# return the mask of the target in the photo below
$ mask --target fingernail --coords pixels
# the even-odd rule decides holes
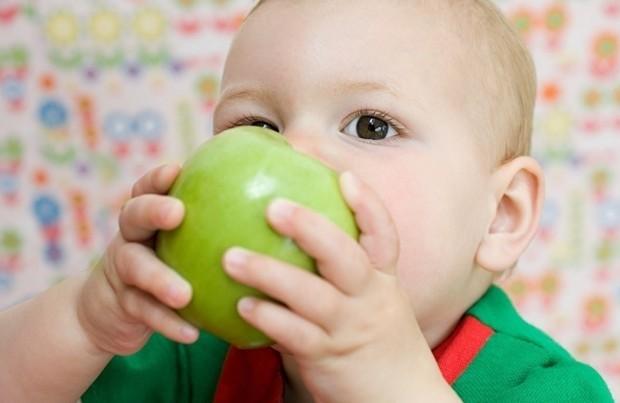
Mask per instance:
[[[169,219],[169,217],[173,216],[178,210],[183,208],[183,203],[179,200],[174,198],[170,198],[170,199],[166,201],[162,207],[162,211],[161,214],[163,219],[165,220]]]
[[[183,339],[187,341],[193,341],[198,338],[199,332],[195,327],[188,325],[183,325],[181,328],[180,332]]]
[[[244,267],[248,259],[249,255],[247,251],[243,249],[238,247],[234,247],[227,251],[224,257],[225,268],[230,272],[237,272]]]
[[[359,181],[355,175],[352,172],[348,171],[341,174],[341,186],[344,194],[351,198],[355,198],[357,196],[359,187]]]
[[[256,301],[254,298],[248,297],[243,297],[238,303],[238,310],[241,315],[246,315],[250,313],[255,307],[256,305]]]
[[[161,166],[160,166],[158,171],[156,174],[156,179],[158,183],[162,183],[160,182],[169,178],[168,177],[172,174],[173,170],[176,171],[176,169],[175,164],[168,163]]]
[[[176,281],[168,286],[167,295],[170,301],[175,303],[185,299],[187,294],[191,293],[191,286],[187,282],[180,280],[182,281]]]
[[[270,218],[275,222],[286,222],[293,215],[296,205],[288,200],[282,199],[276,199],[269,205],[267,213]]]
[[[174,163],[169,163],[164,165],[163,168],[164,173],[167,175],[178,172],[181,168],[181,166],[179,163],[173,162]]]

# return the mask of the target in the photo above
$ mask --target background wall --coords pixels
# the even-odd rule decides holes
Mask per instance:
[[[250,5],[250,0],[87,1],[53,0],[28,1],[0,0],[0,309],[34,295],[64,277],[90,266],[101,254],[116,228],[116,216],[131,184],[146,169],[168,160],[182,160],[194,146],[208,137],[221,66],[230,40]],[[526,317],[556,337],[579,358],[597,366],[620,397],[620,151],[620,0],[497,0],[533,51],[539,71],[539,96],[536,123],[535,155],[544,165],[548,178],[548,193],[541,230],[515,274],[503,284]]]

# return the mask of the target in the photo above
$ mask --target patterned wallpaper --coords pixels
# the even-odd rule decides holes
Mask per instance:
[[[128,194],[130,184],[145,170],[167,160],[182,160],[194,146],[208,137],[220,70],[231,38],[251,4],[251,0],[110,0],[106,1],[30,0],[0,0],[0,309],[34,295],[64,277],[90,266],[100,255],[116,229],[117,212]],[[496,1],[524,37],[535,57],[539,74],[539,94],[535,128],[535,154],[547,173],[548,191],[541,229],[513,276],[503,283],[523,315],[550,333],[578,357],[600,370],[618,397],[620,391],[620,0],[500,0]]]

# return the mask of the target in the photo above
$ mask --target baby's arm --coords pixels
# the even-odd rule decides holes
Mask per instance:
[[[111,353],[100,350],[93,344],[84,331],[77,317],[77,307],[80,293],[86,279],[86,274],[81,274],[59,284],[37,297],[0,313],[0,401],[15,402],[65,402],[76,401],[112,357]]]
[[[161,194],[166,193],[178,174],[179,166],[165,166],[148,173],[135,184],[132,194],[133,198],[124,206],[119,219],[120,233],[112,242],[100,263],[90,272],[81,274],[66,280],[31,300],[0,313],[0,401],[31,402],[75,402],[94,380],[114,355],[124,355],[136,352],[144,345],[154,330],[173,340],[181,342],[194,342],[198,335],[197,330],[179,318],[173,310],[187,304],[191,297],[191,287],[157,258],[152,250],[153,236],[158,229],[170,229],[179,225],[183,216],[182,204]]]

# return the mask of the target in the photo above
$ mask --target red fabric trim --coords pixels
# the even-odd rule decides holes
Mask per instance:
[[[243,350],[231,347],[226,357],[213,403],[282,403],[284,394],[284,379],[280,354],[270,348],[264,348],[252,350]],[[449,337],[434,349],[433,353],[444,378],[449,384],[453,384],[466,369],[494,333],[492,329],[472,316],[465,316],[459,323]]]
[[[458,378],[467,368],[494,333],[493,329],[482,323],[476,318],[472,316],[465,316],[457,326],[448,338],[447,338],[432,351],[444,378],[451,386]]]
[[[250,350],[243,350],[232,347],[228,351],[220,377],[213,403],[283,403],[284,382],[281,359],[279,353],[270,348],[265,348]]]

